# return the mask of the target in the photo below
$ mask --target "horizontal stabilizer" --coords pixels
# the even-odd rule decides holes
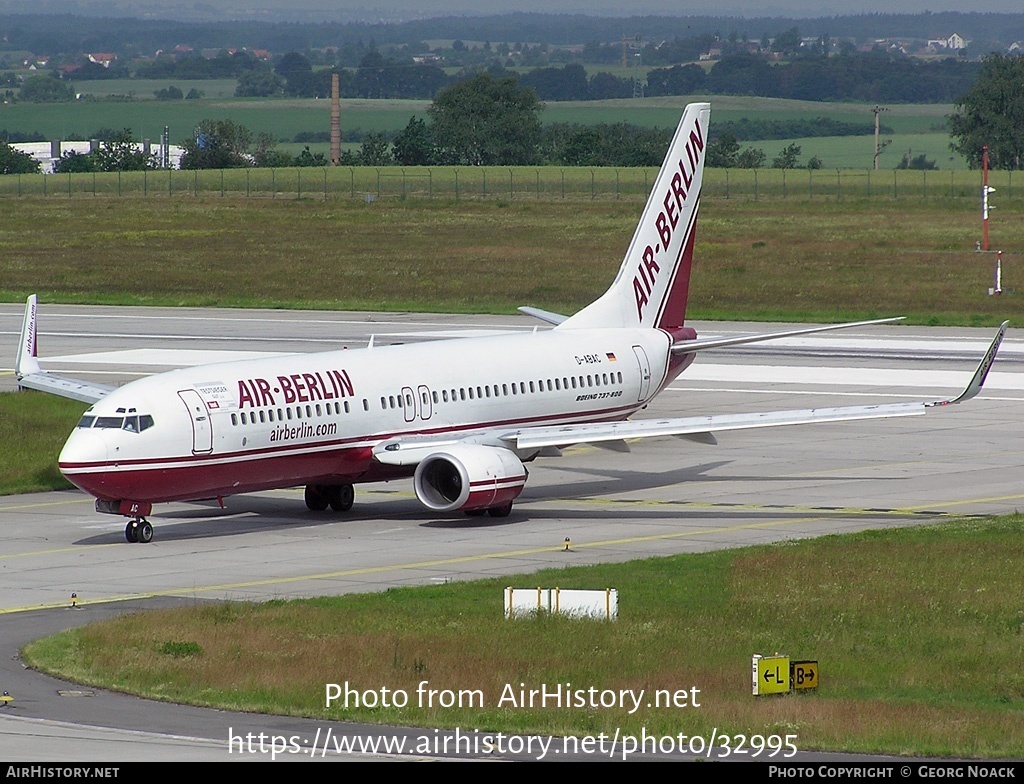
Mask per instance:
[[[527,306],[521,306],[517,310],[522,313],[536,318],[547,323],[557,326],[567,320],[568,316],[540,309]]]
[[[822,332],[903,321],[905,317],[890,318],[846,323],[812,327],[769,333],[761,333],[725,338],[696,339],[691,341],[681,341],[674,344],[671,348],[672,352],[678,354],[688,354],[703,350],[753,343]]]

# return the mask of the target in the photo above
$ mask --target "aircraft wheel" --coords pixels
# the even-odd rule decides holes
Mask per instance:
[[[307,508],[312,511],[325,511],[329,504],[329,499],[328,494],[323,486],[315,485],[306,485],[304,493],[304,498]]]
[[[126,525],[125,532],[125,537],[128,543],[137,543],[139,540],[139,533],[137,525],[137,521],[133,520]]]
[[[140,543],[148,543],[152,541],[154,532],[151,524],[147,521],[143,520],[138,528],[137,536]]]
[[[329,493],[329,503],[332,509],[337,512],[343,512],[348,511],[352,508],[354,501],[354,487],[350,484],[339,485],[331,486]]]
[[[482,516],[487,513],[487,509],[484,508],[480,509],[465,510],[464,513],[466,516],[475,517]]]
[[[512,509],[513,504],[512,500],[499,506],[491,507],[486,510],[491,517],[498,518],[508,517]]]

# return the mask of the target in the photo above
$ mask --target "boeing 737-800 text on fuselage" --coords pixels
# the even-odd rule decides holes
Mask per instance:
[[[931,406],[964,401],[978,393],[1006,328],[1004,323],[963,394],[950,400],[660,420],[629,420],[706,349],[879,322],[863,322],[702,341],[684,322],[710,115],[708,103],[687,106],[619,272],[606,294],[570,318],[525,307],[526,311],[556,326],[544,331],[211,364],[151,376],[114,389],[56,376],[41,370],[36,353],[36,300],[29,298],[16,367],[19,384],[94,403],[69,438],[59,458],[60,469],[71,482],[97,498],[96,510],[130,517],[125,536],[131,542],[150,542],[154,532],[147,518],[154,503],[215,498],[273,488],[304,486],[308,508],[346,510],[353,504],[353,484],[412,476],[417,499],[431,511],[506,516],[528,480],[525,463],[576,443],[598,443],[626,450],[625,439],[673,435],[713,444],[713,431],[922,414]]]

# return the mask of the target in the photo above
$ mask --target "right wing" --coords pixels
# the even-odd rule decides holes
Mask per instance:
[[[975,397],[981,390],[1010,322],[1003,322],[964,390],[957,396],[944,400],[753,413],[667,419],[574,424],[562,426],[525,428],[501,435],[501,440],[518,449],[560,447],[580,443],[623,442],[624,439],[660,436],[677,436],[714,443],[713,432],[718,431],[750,429],[798,424],[818,423],[922,415],[930,408],[962,403]]]
[[[956,396],[942,400],[693,417],[584,423],[544,427],[528,427],[510,430],[491,430],[474,433],[402,437],[382,442],[373,448],[374,457],[379,462],[390,465],[412,466],[439,450],[461,444],[474,444],[518,450],[522,453],[557,454],[557,449],[577,444],[593,444],[620,451],[630,451],[626,439],[673,436],[708,444],[717,443],[713,432],[793,425],[924,415],[929,409],[961,403],[975,397],[981,390],[1008,327],[1008,322],[1003,322],[965,388]]]

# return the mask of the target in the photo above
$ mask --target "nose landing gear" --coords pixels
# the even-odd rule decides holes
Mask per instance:
[[[125,534],[126,540],[130,543],[148,543],[152,541],[153,537],[153,528],[151,524],[143,518],[135,518],[128,523],[125,529]]]

